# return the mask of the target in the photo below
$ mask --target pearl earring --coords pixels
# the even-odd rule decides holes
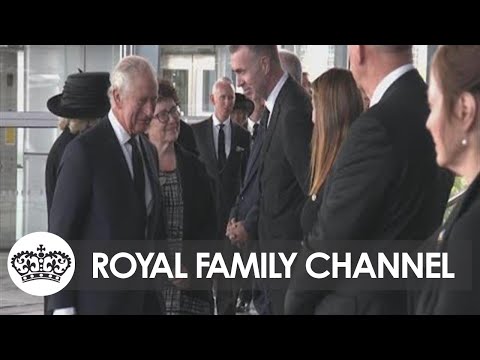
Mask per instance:
[[[464,146],[467,146],[468,143],[466,138],[465,137],[462,141],[462,145]]]

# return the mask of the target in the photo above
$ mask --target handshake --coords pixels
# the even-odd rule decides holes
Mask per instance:
[[[232,245],[236,246],[241,249],[245,247],[249,241],[249,237],[248,233],[245,228],[243,221],[237,222],[235,218],[231,218],[227,225],[226,235],[231,241]]]

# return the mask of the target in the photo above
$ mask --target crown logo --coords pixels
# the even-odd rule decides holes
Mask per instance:
[[[60,282],[61,277],[71,265],[71,260],[70,256],[59,251],[51,251],[47,253],[43,245],[39,245],[36,253],[32,251],[23,251],[14,255],[12,258],[11,263],[13,267],[22,278],[23,283],[35,280],[50,280],[56,282]]]

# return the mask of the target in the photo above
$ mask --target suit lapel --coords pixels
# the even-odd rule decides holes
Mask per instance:
[[[204,124],[204,134],[208,151],[207,152],[208,160],[206,161],[209,161],[211,166],[215,168],[217,167],[217,158],[213,134],[213,119],[211,116]]]
[[[238,136],[238,132],[236,127],[236,123],[235,125],[232,120],[230,120],[231,134],[231,141],[230,152],[227,160],[227,164],[231,157],[232,158],[233,158],[236,152],[236,149],[238,141],[237,136]]]
[[[278,121],[279,116],[281,112],[282,104],[283,100],[288,92],[288,89],[290,85],[290,81],[294,81],[289,77],[282,88],[276,100],[265,135],[264,144],[262,152],[264,154],[268,152]]]
[[[134,194],[134,183],[124,154],[118,139],[112,127],[108,118],[105,118],[103,126],[104,126],[107,134],[105,143],[112,153],[110,161],[118,165],[114,167],[119,169],[119,175],[121,175],[121,180],[129,183],[129,187],[132,191],[132,194]]]
[[[258,130],[257,137],[251,152],[247,167],[243,188],[247,188],[249,184],[258,170],[257,164],[259,160],[259,156],[262,150],[264,132],[264,128],[262,124]]]

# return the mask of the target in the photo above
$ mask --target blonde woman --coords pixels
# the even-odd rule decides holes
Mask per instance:
[[[48,214],[50,211],[56,184],[58,170],[63,153],[67,145],[79,134],[95,124],[99,118],[101,118],[107,114],[110,108],[107,92],[110,85],[109,77],[109,73],[105,72],[81,72],[83,73],[73,74],[68,76],[62,93],[53,97],[48,100],[47,105],[50,112],[60,117],[59,126],[62,132],[53,145],[47,158],[45,178],[46,182],[47,208]]]
[[[314,124],[313,134],[311,143],[312,153],[310,165],[310,184],[309,197],[303,209],[301,220],[304,237],[309,234],[317,218],[317,214],[320,209],[322,189],[328,174],[332,168],[341,146],[351,124],[363,111],[364,107],[361,94],[350,71],[343,69],[334,68],[324,73],[312,83],[312,101],[313,105],[312,120]],[[307,284],[309,275],[305,273],[305,261],[297,260],[298,265],[293,273],[292,282],[286,298],[286,314],[314,314],[315,292],[311,291],[299,291],[299,289],[313,288]],[[304,250],[299,256],[308,253]]]

